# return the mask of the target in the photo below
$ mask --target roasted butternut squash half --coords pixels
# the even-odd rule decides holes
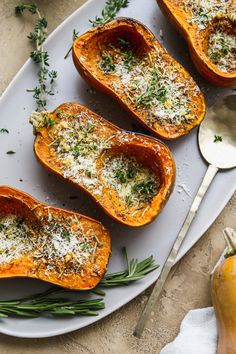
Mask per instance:
[[[45,281],[67,288],[78,290],[85,290],[93,288],[98,284],[105,273],[110,255],[111,249],[110,235],[106,228],[99,222],[85,216],[47,205],[36,200],[29,195],[18,190],[9,187],[1,186],[0,189],[0,279],[14,277],[27,277],[39,279]]]
[[[97,27],[80,36],[73,44],[73,57],[74,63],[79,72],[90,84],[113,97],[137,120],[158,137],[169,139],[174,139],[186,134],[201,122],[205,113],[205,104],[203,96],[198,87],[187,71],[169,55],[156,39],[150,30],[136,20],[125,18],[119,18],[101,26]]]
[[[218,324],[218,339],[217,354],[236,354],[236,304],[236,233],[234,229],[226,228],[225,236],[228,244],[228,252],[227,252],[224,260],[217,266],[212,275],[211,288],[211,292],[212,300]]]
[[[36,139],[34,145],[35,154],[41,163],[52,172],[86,191],[103,208],[106,213],[116,220],[128,226],[142,226],[152,221],[158,214],[167,200],[172,190],[175,178],[175,164],[171,153],[167,146],[155,139],[142,135],[124,131],[78,103],[64,103],[51,113],[35,113],[30,117],[36,131]]]
[[[214,84],[220,86],[234,86],[236,82],[236,5],[235,0],[202,0],[198,1],[186,0],[156,0],[160,7],[170,20],[178,29],[187,41],[192,59],[199,72],[205,79]]]

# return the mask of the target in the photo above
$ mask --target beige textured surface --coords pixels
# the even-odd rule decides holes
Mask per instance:
[[[67,353],[75,354],[82,353],[112,353],[116,354],[123,353],[129,354],[158,353],[164,344],[172,340],[178,332],[179,325],[181,320],[189,309],[211,305],[209,289],[209,273],[224,248],[224,243],[221,232],[225,226],[236,227],[236,195],[227,206],[209,230],[181,262],[174,267],[167,283],[161,300],[153,311],[152,316],[141,340],[132,337],[132,331],[139,316],[149,293],[150,289],[120,310],[94,325],[82,330],[66,335],[54,338],[35,340],[18,339],[0,335],[0,354],[21,354],[38,353],[42,354]],[[19,2],[15,0],[0,0],[0,32],[1,54],[0,77],[0,93],[4,90],[15,74],[27,58],[31,47],[26,39],[26,35],[31,29],[31,21],[29,16],[22,21],[14,16],[14,8]],[[49,21],[49,30],[53,29],[65,18],[82,4],[84,0],[40,0],[36,2]]]

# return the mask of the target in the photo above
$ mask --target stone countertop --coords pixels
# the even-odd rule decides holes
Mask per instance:
[[[162,298],[154,309],[143,335],[140,340],[132,336],[132,332],[151,290],[149,289],[128,304],[104,319],[87,328],[57,337],[46,339],[21,339],[0,335],[0,354],[25,354],[38,353],[43,354],[58,353],[68,353],[72,354],[85,353],[106,353],[118,354],[122,353],[133,354],[157,354],[164,345],[175,338],[178,332],[180,323],[187,311],[194,308],[203,307],[211,305],[209,275],[215,263],[219,257],[224,247],[224,241],[222,235],[222,229],[227,226],[236,228],[236,194],[215,222],[201,239],[173,269],[166,284]],[[20,2],[16,0],[0,0],[0,40],[2,53],[0,71],[0,92],[2,93],[29,55],[31,48],[29,41],[25,40],[28,32],[32,30],[32,21],[27,17],[22,21],[16,20],[13,9]],[[86,0],[39,0],[35,1],[47,18],[49,25],[49,32],[53,29],[82,4]]]

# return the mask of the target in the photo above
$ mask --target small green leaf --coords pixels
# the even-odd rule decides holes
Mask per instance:
[[[214,135],[214,143],[222,142],[223,139],[222,138],[220,135]]]
[[[3,128],[1,128],[0,131],[0,133],[9,133],[9,131],[7,129]]]

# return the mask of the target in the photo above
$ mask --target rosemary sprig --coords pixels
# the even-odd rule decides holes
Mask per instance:
[[[60,293],[72,293],[72,291],[55,286],[44,292],[20,299],[0,301],[0,318],[11,316],[32,317],[37,317],[44,313],[55,315],[82,315],[93,316],[97,315],[99,310],[104,309],[105,305],[102,299],[71,300],[67,298],[50,297]],[[86,293],[92,293],[102,296],[106,296],[102,288],[107,288],[124,285],[128,285],[132,282],[142,279],[147,274],[159,267],[155,262],[152,256],[140,262],[134,259],[129,260],[125,247],[123,250],[127,264],[127,268],[126,270],[114,273],[106,274],[97,287]]]
[[[94,290],[99,290],[97,289],[103,288],[112,287],[120,285],[127,285],[135,281],[142,279],[146,275],[159,267],[159,265],[155,263],[153,256],[151,256],[139,262],[137,259],[133,259],[129,260],[126,249],[124,247],[123,251],[127,264],[127,269],[123,271],[107,274],[104,277],[99,284]]]
[[[94,20],[89,20],[89,21],[92,25],[92,27],[95,27],[99,25],[104,24],[110,21],[115,18],[115,17],[120,10],[121,8],[125,8],[128,7],[129,3],[130,0],[107,0],[104,9],[102,10],[101,17],[96,16]],[[74,28],[72,37],[73,43],[78,37],[78,33]],[[65,59],[68,57],[71,51],[73,46],[71,46],[64,58]]]
[[[38,78],[39,85],[32,89],[26,90],[29,92],[33,92],[33,96],[36,101],[36,110],[41,111],[46,110],[47,96],[54,95],[53,88],[53,83],[57,76],[57,72],[53,70],[48,70],[49,64],[49,56],[48,52],[44,50],[44,43],[47,37],[47,22],[46,18],[41,15],[39,10],[35,4],[21,4],[15,7],[16,14],[22,15],[26,9],[28,11],[33,15],[36,14],[38,18],[35,24],[34,31],[29,34],[28,37],[31,41],[35,43],[35,50],[31,52],[30,56],[35,63],[39,65],[39,69]]]
[[[56,294],[60,292],[66,292],[66,290],[54,287],[45,292],[21,299],[2,301],[0,301],[0,318],[4,318],[10,315],[25,317],[38,317],[41,313],[46,313],[54,315],[85,315],[94,316],[98,314],[98,310],[104,309],[105,305],[102,299],[76,300],[72,300],[65,298],[51,298],[50,296]]]
[[[95,27],[99,25],[104,24],[112,20],[121,9],[121,8],[125,8],[128,7],[129,3],[129,0],[107,0],[105,6],[103,10],[102,9],[101,17],[96,16],[95,19],[96,20],[90,20],[90,24],[91,23],[93,27]]]

